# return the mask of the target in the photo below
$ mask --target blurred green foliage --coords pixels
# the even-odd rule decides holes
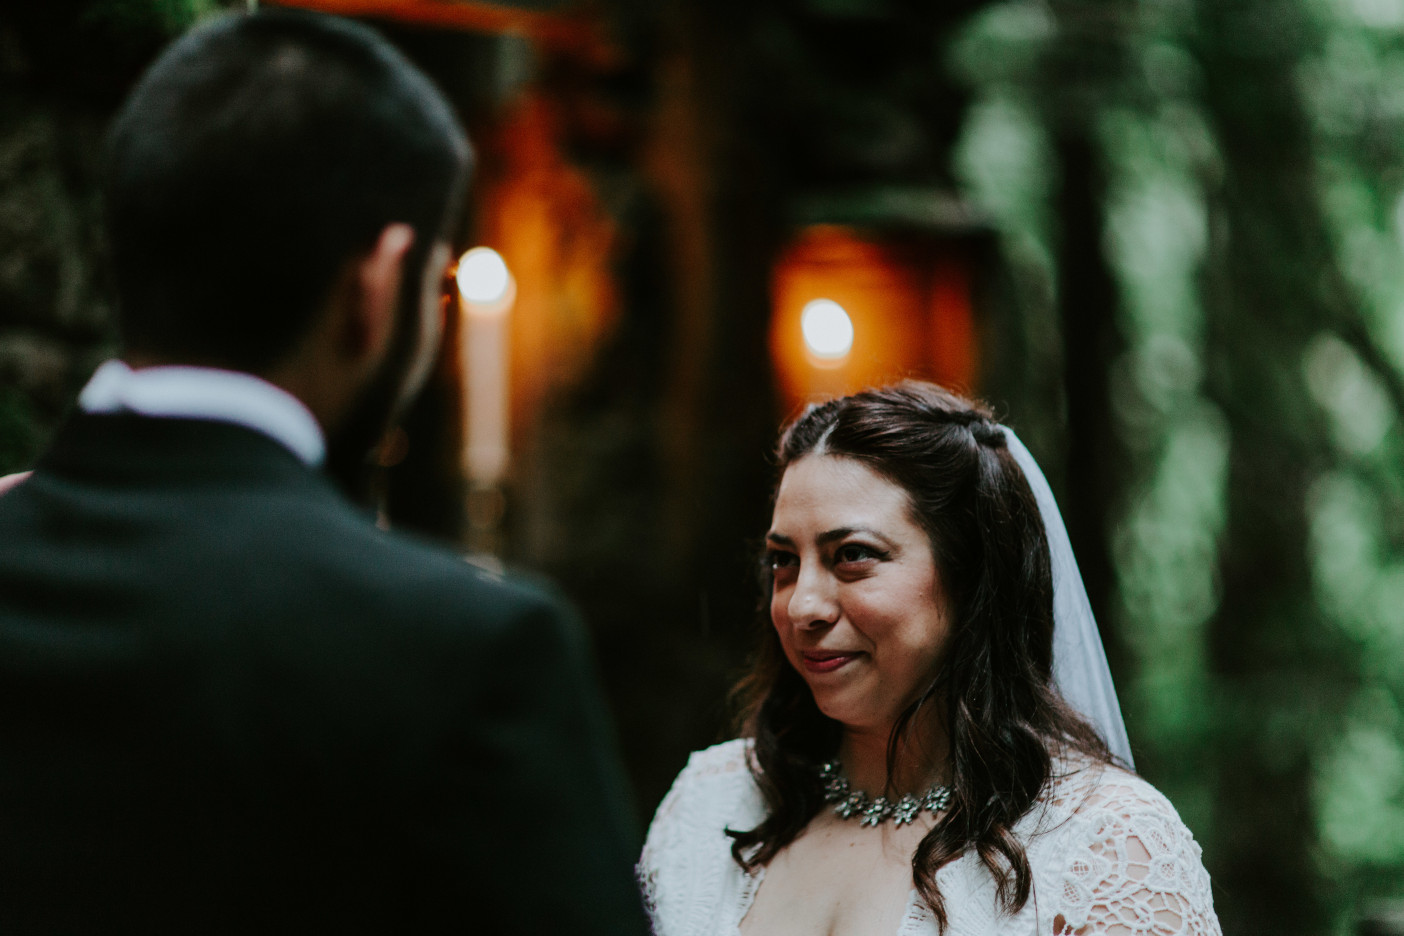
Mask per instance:
[[[1124,701],[1141,768],[1170,796],[1204,845],[1226,932],[1349,930],[1369,901],[1404,898],[1404,443],[1399,428],[1404,374],[1404,5],[1384,0],[1278,0],[1086,4],[996,3],[975,18],[952,50],[952,66],[978,91],[957,156],[961,180],[1001,227],[1029,328],[1052,334],[1058,228],[1053,199],[1061,172],[1051,140],[1073,126],[1094,140],[1106,178],[1104,254],[1117,283],[1116,323],[1126,348],[1111,364],[1107,388],[1130,479],[1110,528],[1117,589],[1110,627],[1130,652],[1130,671],[1121,674]],[[1049,341],[1044,366],[1057,367],[1057,342]]]

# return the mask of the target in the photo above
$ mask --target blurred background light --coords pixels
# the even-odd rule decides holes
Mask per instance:
[[[458,263],[457,282],[462,297],[468,302],[486,304],[498,302],[507,294],[511,283],[511,275],[503,258],[493,249],[486,247],[475,247],[464,253]]]
[[[852,348],[854,337],[853,323],[845,309],[832,299],[820,298],[811,301],[804,306],[801,317],[801,328],[806,346],[818,359],[836,362],[846,356]]]

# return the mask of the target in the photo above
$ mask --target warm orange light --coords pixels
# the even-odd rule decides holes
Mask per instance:
[[[457,285],[467,311],[479,314],[497,314],[507,311],[515,290],[515,285],[509,269],[500,254],[488,247],[475,247],[464,253],[459,261],[456,275]]]
[[[464,319],[460,337],[462,343],[460,351],[465,377],[465,466],[469,479],[480,485],[497,485],[506,476],[510,459],[510,411],[508,313],[515,299],[515,283],[502,256],[488,247],[475,247],[460,256],[456,276]]]
[[[773,312],[770,339],[772,357],[787,410],[811,401],[911,377],[928,379],[959,389],[974,390],[976,351],[972,312],[970,260],[966,248],[953,239],[833,225],[815,225],[802,229],[778,256],[772,277]]]
[[[817,298],[806,303],[801,312],[801,331],[808,350],[822,363],[837,363],[847,356],[853,346],[854,330],[852,321],[845,309],[838,303],[826,298]]]
[[[591,177],[565,157],[570,129],[559,102],[530,86],[512,103],[486,149],[492,152],[475,184],[477,211],[474,229],[480,243],[491,244],[504,258],[514,282],[509,341],[512,422],[525,445],[546,400],[556,391],[575,386],[589,372],[601,341],[609,332],[624,304],[617,290],[618,261],[627,247],[614,214],[604,206]]]

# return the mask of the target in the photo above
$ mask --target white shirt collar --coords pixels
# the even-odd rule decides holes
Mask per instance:
[[[314,416],[299,399],[279,387],[247,373],[192,366],[154,366],[135,370],[116,358],[100,365],[79,396],[78,406],[88,413],[131,412],[154,417],[201,419],[231,423],[253,429],[279,442],[310,466],[320,466],[325,459],[325,437]]]

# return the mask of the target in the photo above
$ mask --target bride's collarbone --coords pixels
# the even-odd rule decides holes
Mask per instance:
[[[770,862],[753,902],[739,929],[744,936],[871,936],[897,933],[909,905],[912,886],[911,860],[919,842],[932,825],[929,820],[898,827],[889,822],[876,827],[863,827],[855,820],[842,820],[827,809],[813,820],[801,835]]]

